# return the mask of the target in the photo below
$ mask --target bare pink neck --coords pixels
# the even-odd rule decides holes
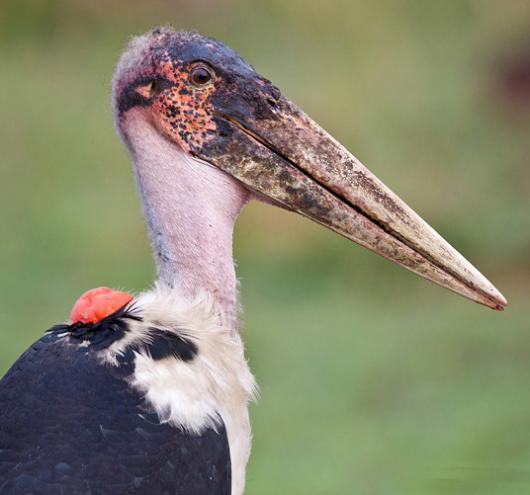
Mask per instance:
[[[185,154],[174,144],[166,140],[146,121],[129,114],[125,124],[127,144],[134,162],[137,181],[144,207],[144,211],[157,265],[159,281],[173,287],[177,287],[184,297],[193,298],[202,290],[211,293],[221,309],[226,322],[236,326],[238,312],[237,285],[232,252],[233,229],[238,214],[249,198],[249,193],[233,179],[210,165],[197,161]]]

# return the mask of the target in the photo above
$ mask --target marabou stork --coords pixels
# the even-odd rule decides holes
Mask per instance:
[[[0,382],[0,493],[5,494],[103,494],[126,493],[157,494],[241,494],[244,490],[246,464],[250,453],[251,436],[247,407],[257,388],[247,365],[237,325],[238,310],[236,280],[232,255],[232,236],[235,219],[248,200],[257,199],[299,213],[438,284],[498,311],[507,303],[493,285],[362,164],[228,46],[193,32],[178,32],[160,27],[130,41],[118,64],[113,81],[113,104],[116,126],[132,160],[158,270],[155,288],[135,296],[103,288],[88,291],[75,305],[69,321],[52,328],[20,357]]]

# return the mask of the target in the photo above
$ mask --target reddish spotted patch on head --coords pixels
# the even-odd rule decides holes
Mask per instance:
[[[128,293],[114,290],[107,287],[98,287],[90,290],[86,292],[77,300],[72,309],[70,319],[72,323],[95,323],[115,312],[133,299],[133,296]]]
[[[162,92],[153,103],[152,110],[158,118],[154,119],[164,133],[175,140],[184,150],[189,152],[195,148],[199,148],[214,135],[217,127],[213,119],[213,110],[208,100],[210,96],[215,90],[215,81],[200,87],[194,86],[190,80],[190,74],[194,69],[194,64],[184,64],[170,58],[167,53],[163,53],[160,57],[161,74],[175,85]]]

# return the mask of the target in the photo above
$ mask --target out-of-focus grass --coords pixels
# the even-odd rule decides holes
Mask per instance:
[[[519,108],[506,110],[494,92],[496,61],[522,41],[530,16],[526,2],[325,2],[158,2],[60,2],[33,0],[0,5],[1,106],[0,137],[1,284],[0,372],[4,372],[28,344],[48,326],[64,318],[77,296],[85,289],[102,284],[138,290],[150,285],[153,269],[128,161],[114,132],[109,103],[109,81],[117,55],[128,35],[168,21],[178,28],[196,28],[230,43],[337,137],[493,279],[511,302],[503,315],[489,311],[431,285],[307,221],[269,207],[253,205],[241,217],[235,241],[245,314],[244,334],[250,361],[263,390],[261,400],[252,410],[255,444],[248,475],[248,493],[483,494],[521,494],[530,490],[529,377],[530,229],[528,199],[530,192],[528,114]]]

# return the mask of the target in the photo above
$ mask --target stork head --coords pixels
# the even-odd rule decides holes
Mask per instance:
[[[116,122],[126,144],[131,148],[126,121],[132,111],[160,136],[187,156],[197,168],[213,166],[234,178],[236,183],[254,196],[305,216],[430,280],[489,307],[501,310],[507,302],[490,282],[349,152],[280,92],[270,81],[260,75],[234,51],[219,42],[196,33],[176,32],[167,28],[159,28],[131,41],[120,62],[114,80],[113,96]]]

